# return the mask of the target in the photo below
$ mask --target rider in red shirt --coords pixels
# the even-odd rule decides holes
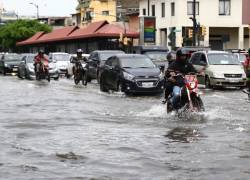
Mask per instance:
[[[35,71],[36,73],[38,68],[39,70],[39,66],[42,60],[47,61],[48,63],[48,59],[44,56],[44,51],[40,50],[39,49],[38,55],[34,57],[34,63]]]
[[[248,56],[244,63],[244,69],[246,73],[247,79],[246,83],[249,93],[250,91],[250,47],[248,50]]]

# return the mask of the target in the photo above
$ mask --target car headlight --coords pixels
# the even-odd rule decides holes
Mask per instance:
[[[6,63],[3,65],[6,67],[8,67],[8,64]]]
[[[214,72],[213,75],[214,78],[224,78],[224,75],[220,73],[216,72]]]
[[[29,71],[34,72],[34,66],[32,65],[28,65],[28,67]]]
[[[161,80],[164,79],[164,73],[161,72],[159,75],[159,77]]]
[[[126,80],[133,81],[133,80],[135,76],[126,72],[123,72],[124,77]]]

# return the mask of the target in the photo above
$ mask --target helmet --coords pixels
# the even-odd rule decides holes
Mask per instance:
[[[177,49],[176,54],[176,60],[180,61],[184,63],[187,62],[188,56],[187,52],[183,49],[182,48],[178,48],[180,49]]]
[[[40,54],[44,54],[44,51],[43,50],[39,50],[38,54],[39,53]]]
[[[82,54],[83,52],[83,50],[81,49],[77,49],[77,54]]]

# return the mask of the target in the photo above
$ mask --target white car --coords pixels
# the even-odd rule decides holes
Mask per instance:
[[[70,61],[71,55],[67,53],[59,52],[53,52],[55,53],[50,53],[49,56],[49,60],[53,62],[56,62],[60,74],[66,74],[67,66]]]
[[[228,53],[224,51],[200,51],[192,54],[190,61],[198,71],[205,68],[205,77],[198,77],[201,84],[205,84],[206,88],[221,87],[244,87],[246,84],[246,76],[243,68],[241,64],[236,57],[232,53]]]
[[[70,62],[68,62],[66,72],[66,74],[65,74],[67,78],[70,78],[73,74],[73,68],[74,64]],[[88,59],[89,55],[90,54],[82,54],[82,56]],[[76,57],[76,54],[71,54],[71,58]]]

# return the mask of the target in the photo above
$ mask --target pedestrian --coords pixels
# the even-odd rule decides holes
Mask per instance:
[[[246,83],[247,88],[249,93],[250,93],[250,47],[248,50],[248,56],[245,61],[244,64],[244,68],[246,75],[247,78]]]

